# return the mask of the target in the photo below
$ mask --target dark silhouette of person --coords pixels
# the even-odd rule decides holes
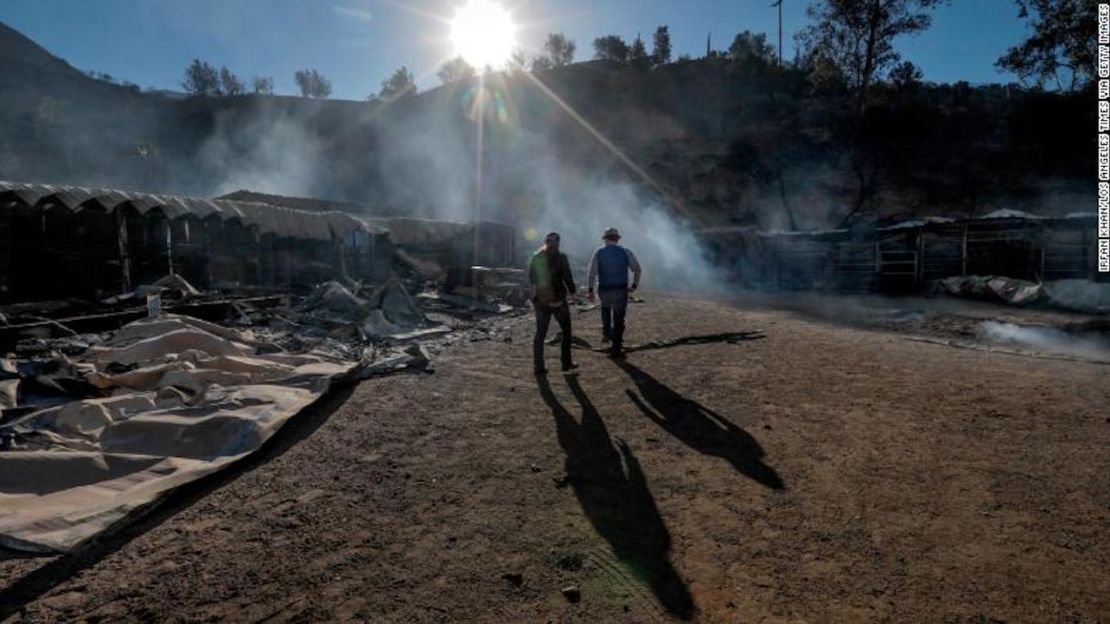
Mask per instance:
[[[626,444],[618,439],[615,446],[601,417],[581,387],[575,374],[567,378],[567,383],[581,409],[581,422],[577,421],[555,396],[546,377],[539,377],[539,392],[554,416],[558,440],[565,453],[566,481],[573,489],[585,514],[595,529],[611,546],[619,560],[631,568],[650,588],[661,604],[672,614],[682,619],[691,619],[697,611],[688,588],[669,560],[670,536],[657,508],[638,460]]]
[[[560,251],[560,234],[552,232],[546,236],[544,245],[532,256],[529,266],[529,279],[534,288],[533,302],[536,320],[536,330],[533,341],[534,374],[543,375],[547,373],[544,363],[544,343],[553,317],[559,325],[561,332],[560,358],[562,371],[567,373],[579,367],[572,360],[572,325],[568,299],[574,298],[576,287],[567,256]]]
[[[631,363],[622,360],[616,362],[638,387],[639,395],[629,389],[627,392],[632,401],[646,416],[689,447],[701,453],[725,459],[740,473],[767,487],[778,490],[784,488],[783,482],[774,469],[763,463],[764,450],[754,437],[719,414],[699,403],[683,396]]]
[[[602,317],[603,343],[611,342],[610,357],[617,359],[624,357],[623,341],[625,328],[625,321],[630,294],[638,289],[642,274],[641,265],[633,252],[619,244],[621,237],[617,228],[608,228],[603,235],[604,246],[596,250],[592,256],[587,271],[588,298],[593,302],[596,284]],[[634,277],[629,285],[629,271]]]

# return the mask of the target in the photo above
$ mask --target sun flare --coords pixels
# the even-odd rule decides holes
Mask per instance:
[[[516,26],[510,12],[496,0],[467,0],[465,4],[459,7],[451,23],[451,41],[454,47],[454,53],[479,70],[489,67],[496,69],[502,68],[510,58],[516,46]]]

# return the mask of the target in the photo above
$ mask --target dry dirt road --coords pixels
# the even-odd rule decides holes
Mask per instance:
[[[1110,367],[975,351],[909,341],[899,334],[849,328],[773,310],[673,299],[655,299],[631,309],[630,343],[736,334],[635,351],[621,367],[591,351],[578,351],[581,375],[538,382],[530,373],[528,317],[513,322],[510,343],[501,338],[455,346],[437,360],[437,373],[376,379],[338,393],[304,416],[255,459],[239,469],[186,490],[130,529],[66,557],[47,559],[0,554],[0,617],[19,622],[99,621],[642,622],[1110,622]],[[575,318],[585,340],[596,340],[598,321],[592,313]]]

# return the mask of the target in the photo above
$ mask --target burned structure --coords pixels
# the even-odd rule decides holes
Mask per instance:
[[[313,212],[341,212],[355,215],[373,226],[387,230],[394,245],[403,250],[411,258],[432,263],[441,268],[459,269],[474,266],[500,267],[515,266],[522,262],[517,256],[516,233],[512,226],[492,221],[462,222],[395,216],[378,216],[369,207],[343,202],[276,195],[241,190],[221,197],[221,200],[247,201]]]
[[[1097,278],[1096,261],[1095,214],[1075,214],[1059,217],[1045,217],[1002,209],[978,218],[962,219],[931,217],[878,226],[817,231],[765,232],[753,227],[726,227],[703,230],[700,235],[717,264],[728,271],[734,281],[747,287],[770,290],[834,290],[856,292],[914,292],[950,276],[991,275],[1040,282]]]
[[[0,297],[8,301],[29,301],[71,297],[102,298],[175,273],[201,289],[256,287],[278,289],[305,287],[333,277],[347,276],[371,280],[384,279],[390,272],[392,252],[387,230],[340,212],[314,213],[258,203],[167,196],[111,190],[29,184],[0,183]]]
[[[260,201],[179,197],[101,189],[0,182],[0,302],[33,301],[74,298],[101,299],[177,274],[201,290],[299,291],[331,279],[351,279],[366,283],[381,283],[393,275],[398,259],[413,258],[422,263],[429,279],[445,280],[453,272],[467,275],[473,265],[504,266],[516,264],[515,232],[508,226],[490,223],[466,224],[406,219],[368,219],[340,210],[307,209]]]

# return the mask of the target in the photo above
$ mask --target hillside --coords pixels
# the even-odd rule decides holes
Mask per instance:
[[[0,22],[0,74],[4,81],[4,97],[18,96],[21,91],[25,93],[50,92],[56,96],[78,99],[92,99],[98,96],[118,96],[126,89],[92,79],[62,60],[54,56],[17,31]]]
[[[494,75],[486,79],[480,193],[478,187],[477,81],[446,86],[392,103],[309,100],[282,96],[178,100],[134,91],[88,78],[10,28],[0,25],[0,179],[92,185],[209,196],[245,189],[285,195],[317,197],[372,206],[376,210],[455,218],[492,217],[531,227],[580,224],[584,214],[591,227],[644,218],[640,207],[652,203],[704,225],[753,223],[766,227],[822,227],[842,222],[847,215],[975,214],[1005,207],[1050,213],[1089,209],[1094,195],[1085,157],[1092,150],[1093,97],[1032,92],[1012,87],[971,87],[965,84],[882,87],[862,129],[846,115],[846,93],[816,87],[797,69],[742,67],[718,58],[682,62],[645,72],[595,60],[532,75]]]

